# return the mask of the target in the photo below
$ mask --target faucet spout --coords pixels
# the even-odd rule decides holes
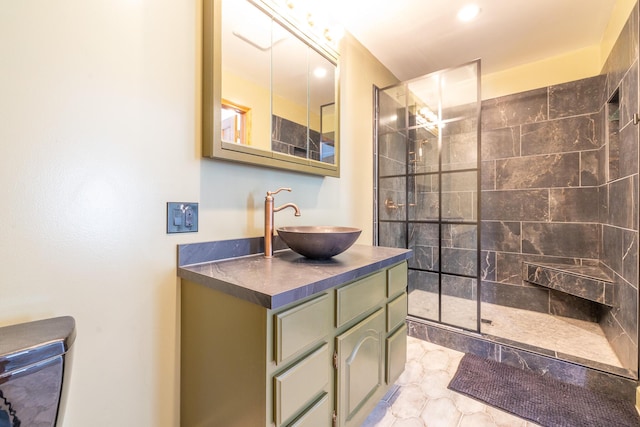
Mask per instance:
[[[300,216],[301,214],[298,206],[293,203],[286,203],[274,209],[274,195],[281,191],[291,191],[291,188],[281,188],[274,192],[268,191],[265,200],[265,215],[264,238],[264,256],[267,258],[273,258],[273,245],[274,223],[274,213],[291,207],[295,212],[295,216]]]
[[[295,211],[294,215],[297,216],[301,216],[300,210],[299,209],[297,205],[293,203],[287,203],[277,208],[275,208],[274,207],[273,212],[278,212],[284,209],[289,208],[293,208]]]

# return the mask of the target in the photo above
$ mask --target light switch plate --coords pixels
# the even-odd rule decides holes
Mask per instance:
[[[196,232],[198,231],[198,203],[182,202],[167,202],[167,234],[175,233]]]

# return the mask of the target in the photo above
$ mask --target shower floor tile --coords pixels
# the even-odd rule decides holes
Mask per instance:
[[[491,323],[481,322],[481,333],[487,334],[544,349],[573,356],[616,367],[622,368],[621,364],[607,340],[599,324],[595,323],[486,303],[481,304],[481,318]],[[475,331],[477,323],[476,301],[442,295],[443,322]],[[409,295],[409,314],[428,319],[437,321],[437,294],[415,290]]]
[[[457,427],[461,426],[478,427],[532,427],[537,425],[448,389],[447,386],[453,376],[464,353],[453,350],[408,336],[407,346],[408,356],[405,370],[393,387],[379,403],[361,427]]]

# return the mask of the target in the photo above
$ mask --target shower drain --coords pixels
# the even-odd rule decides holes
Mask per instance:
[[[481,318],[481,323],[488,324],[488,325],[492,325],[492,320],[488,319]]]

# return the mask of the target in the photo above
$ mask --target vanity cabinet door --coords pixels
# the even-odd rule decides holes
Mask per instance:
[[[400,325],[405,322],[406,317],[407,317],[408,299],[407,293],[403,293],[397,297],[393,300],[387,304],[387,332],[390,332],[394,330]]]
[[[385,292],[386,278],[385,271],[381,271],[372,275],[359,280],[337,289],[336,294],[337,307],[336,320],[336,326],[340,327],[369,311],[385,299]]]
[[[385,336],[385,310],[381,308],[342,334],[336,337],[336,359],[337,375],[336,394],[338,426],[351,426],[359,425],[363,420],[359,411],[383,384],[384,358],[383,348]]]
[[[304,352],[326,338],[331,329],[331,321],[332,305],[328,295],[324,294],[316,298],[274,315],[274,329],[275,333],[274,360],[278,364]]]
[[[394,383],[404,371],[407,357],[407,327],[404,323],[399,329],[389,336],[386,340],[386,359],[387,363],[386,370],[386,383],[390,385]]]
[[[391,268],[387,272],[388,275],[387,280],[387,297],[391,297],[401,292],[405,292],[407,287],[408,279],[408,267],[406,262],[404,262]]]
[[[330,379],[330,359],[328,345],[324,345],[308,356],[274,377],[274,420],[277,426],[281,426],[285,422],[298,414],[304,412],[318,400],[319,396],[327,396]]]
[[[310,409],[292,423],[287,426],[290,427],[314,427],[329,426],[331,425],[332,411],[331,412],[332,407],[329,399],[329,395],[325,394],[322,398],[317,401]]]

